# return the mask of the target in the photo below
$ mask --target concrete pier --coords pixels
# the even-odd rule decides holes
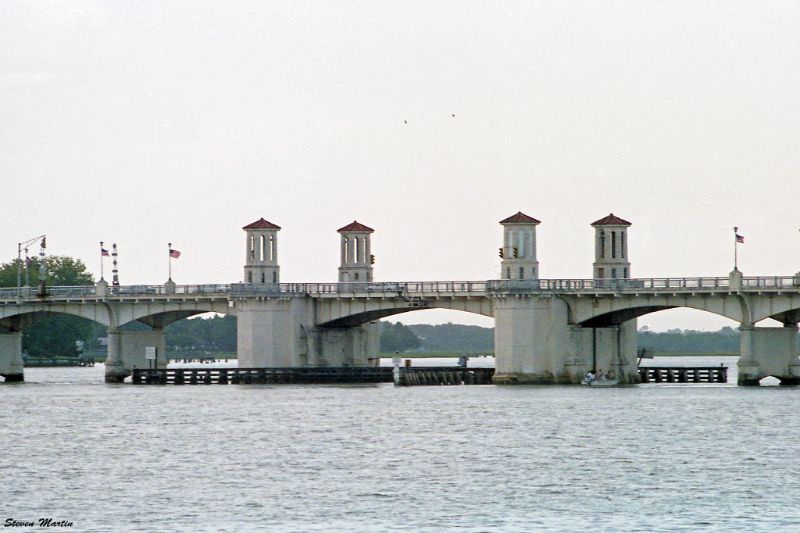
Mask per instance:
[[[165,337],[162,329],[158,328],[147,331],[108,330],[108,354],[106,362],[105,382],[110,383],[117,383],[121,382],[132,373],[133,369],[166,368],[167,364]],[[156,358],[152,360],[146,358],[147,348],[156,348]]]
[[[771,376],[779,379],[782,385],[795,385],[800,384],[800,362],[798,358],[797,339],[798,332],[796,324],[788,324],[783,327],[754,327],[748,324],[740,326],[740,358],[738,364],[739,375],[738,380],[738,385],[751,386],[758,385],[760,380],[766,377]]]
[[[0,374],[5,380],[5,382],[20,382],[24,381],[24,371],[22,355],[22,332],[14,332],[0,333]]]

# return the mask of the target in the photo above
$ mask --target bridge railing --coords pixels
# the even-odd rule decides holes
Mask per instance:
[[[527,280],[453,281],[309,283],[283,283],[279,285],[243,284],[201,284],[168,286],[162,285],[140,285],[108,286],[105,297],[114,298],[158,296],[223,295],[238,296],[287,294],[292,295],[308,294],[313,296],[370,295],[392,297],[446,295],[480,295],[499,292],[528,292],[553,291],[576,292],[584,291],[625,292],[649,291],[736,290],[750,291],[771,290],[800,290],[800,276],[783,276],[743,277],[740,289],[733,289],[728,277],[607,279],[549,279]],[[97,288],[93,285],[80,286],[48,286],[43,296],[38,287],[0,288],[0,299],[83,298],[97,297]]]
[[[367,293],[371,294],[404,295],[446,293],[484,293],[486,289],[486,282],[480,281],[425,281],[421,282],[353,282],[331,283],[311,283],[281,284],[280,288],[281,292],[299,293],[318,295],[362,294]]]
[[[699,277],[697,278],[647,278],[625,279],[551,279],[529,280],[492,280],[487,282],[487,292],[542,291],[579,291],[586,290],[609,291],[635,291],[710,290],[717,289],[732,290],[729,277]],[[770,276],[766,277],[746,277],[742,279],[741,288],[735,290],[786,289],[800,289],[800,276]]]

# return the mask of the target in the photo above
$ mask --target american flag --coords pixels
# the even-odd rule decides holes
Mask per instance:
[[[738,243],[744,243],[744,237],[741,235],[737,234],[735,236],[737,244]]]
[[[101,256],[109,256],[109,251],[106,249],[101,247]]]
[[[169,257],[177,259],[181,256],[181,252],[177,250],[171,249],[169,251]]]

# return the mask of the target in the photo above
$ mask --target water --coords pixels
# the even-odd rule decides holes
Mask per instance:
[[[0,506],[4,519],[33,520],[44,517],[74,521],[73,531],[443,531],[797,531],[800,526],[800,467],[799,388],[743,388],[727,385],[649,385],[627,388],[462,386],[458,387],[328,386],[162,386],[104,385],[102,368],[27,368],[25,385],[0,385]]]

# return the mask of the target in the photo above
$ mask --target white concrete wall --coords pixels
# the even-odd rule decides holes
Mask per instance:
[[[307,318],[308,304],[303,298],[280,298],[265,300],[239,300],[236,305],[237,321],[237,346],[239,367],[246,368],[305,366],[308,355],[309,333],[300,326],[311,326],[314,321]]]
[[[800,362],[796,343],[798,332],[796,326],[791,326],[775,328],[761,328],[741,326],[740,333],[739,383],[745,385],[757,384],[758,380],[768,376],[776,377],[787,383],[796,383],[800,378]]]
[[[22,332],[0,333],[0,376],[2,376],[8,381],[22,381],[24,373],[22,354]]]
[[[134,368],[145,369],[153,367],[153,362],[146,359],[145,354],[145,347],[157,347],[157,358],[155,362],[158,368],[166,368],[167,362],[165,336],[162,328],[145,331],[130,331],[108,330],[108,356],[106,362],[106,381],[111,382],[122,381]]]
[[[495,299],[495,345],[496,367],[495,382],[544,383],[554,383],[564,379],[567,368],[567,361],[574,357],[567,317],[567,307],[564,301],[550,297],[509,296]]]
[[[565,301],[556,297],[512,297],[499,298],[495,300],[495,346],[496,366],[495,383],[578,383],[592,366],[592,330],[569,324],[569,309]],[[637,343],[636,338],[636,320],[631,320],[618,327],[596,328],[597,366],[607,372],[610,368],[624,382],[638,382],[638,372],[636,364]]]
[[[379,352],[378,323],[369,323],[361,326],[346,328],[318,328],[318,333],[320,340],[319,347],[321,359],[325,366],[337,367],[344,366],[354,366],[361,367],[375,365]]]

